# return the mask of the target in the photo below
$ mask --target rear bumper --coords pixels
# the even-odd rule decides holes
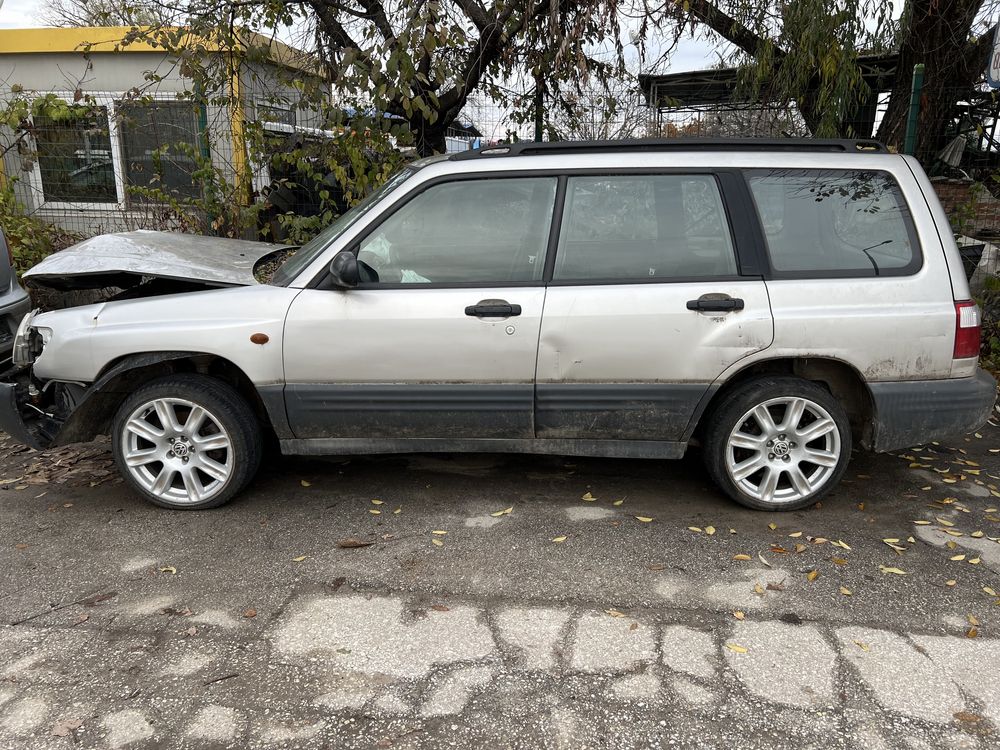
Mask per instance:
[[[884,452],[963,435],[981,427],[990,416],[997,398],[996,382],[990,374],[980,369],[973,377],[940,380],[870,383],[869,387],[873,397],[875,412],[872,446],[875,451]]]

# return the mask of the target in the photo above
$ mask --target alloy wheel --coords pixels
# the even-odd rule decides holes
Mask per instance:
[[[765,401],[746,412],[738,421],[727,440],[724,464],[731,479],[743,493],[760,502],[783,504],[800,501],[817,492],[834,474],[841,459],[841,443],[838,425],[826,409],[806,397],[780,397]]]
[[[121,442],[125,466],[135,480],[148,492],[167,503],[178,504],[202,503],[212,498],[224,488],[232,473],[234,458],[231,438],[219,419],[200,405],[183,398],[156,398],[142,404],[131,413],[122,426]]]

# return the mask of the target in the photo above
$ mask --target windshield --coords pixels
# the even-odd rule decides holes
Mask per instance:
[[[306,244],[290,252],[285,260],[270,280],[271,285],[282,286],[286,285],[314,260],[332,242],[367,213],[384,197],[389,194],[416,172],[416,168],[412,165],[404,168],[395,173],[382,185],[349,210],[343,214]]]

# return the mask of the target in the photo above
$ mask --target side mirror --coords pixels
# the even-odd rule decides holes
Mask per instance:
[[[343,250],[337,254],[331,262],[329,268],[329,274],[335,287],[346,289],[356,287],[360,281],[359,265],[356,257],[351,250]]]

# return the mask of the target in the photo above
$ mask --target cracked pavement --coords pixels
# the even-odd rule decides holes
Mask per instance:
[[[784,514],[755,513],[732,504],[712,487],[695,454],[679,462],[503,456],[404,456],[342,460],[270,459],[257,482],[239,499],[219,510],[178,513],[144,504],[109,476],[103,444],[49,454],[16,453],[0,442],[0,608],[0,748],[591,748],[991,748],[1000,744],[1000,510],[1000,428],[990,425],[975,436],[894,456],[857,454],[841,487],[814,509]]]

